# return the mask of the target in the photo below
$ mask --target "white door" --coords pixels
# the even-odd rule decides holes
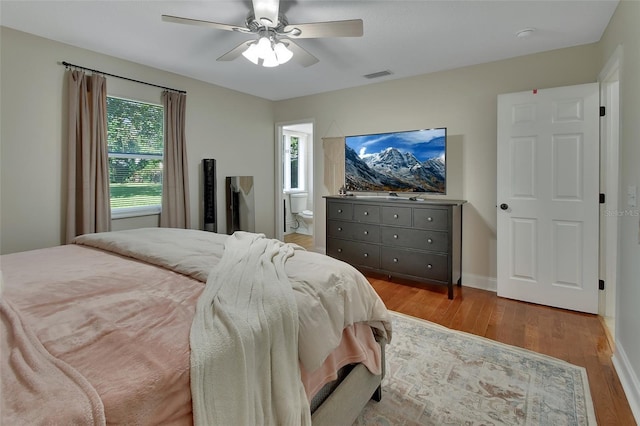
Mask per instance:
[[[599,91],[597,83],[498,95],[497,188],[497,284],[498,296],[589,313],[596,313],[598,307],[599,147]]]

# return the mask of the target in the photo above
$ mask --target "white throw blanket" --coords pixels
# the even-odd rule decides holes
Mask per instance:
[[[218,265],[211,270],[205,289],[198,302],[190,336],[191,350],[191,381],[194,421],[195,425],[311,425],[310,410],[298,368],[298,313],[294,294],[285,270],[285,262],[294,252],[293,247],[260,234],[237,232],[226,241],[224,254]]]

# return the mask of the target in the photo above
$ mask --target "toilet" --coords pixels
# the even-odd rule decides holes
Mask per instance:
[[[313,212],[310,210],[304,210],[297,215],[300,216],[309,227],[312,224],[313,220]]]
[[[312,228],[313,220],[313,211],[307,209],[307,200],[308,194],[305,192],[300,192],[296,193],[290,193],[290,198],[291,212],[294,217],[300,226],[296,232],[311,234],[313,227]]]

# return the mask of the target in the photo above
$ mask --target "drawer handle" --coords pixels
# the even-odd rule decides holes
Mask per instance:
[[[338,213],[342,213],[344,211],[342,209],[338,209],[337,211]]]
[[[337,251],[338,253],[342,253],[342,249],[340,248],[338,248]]]
[[[434,241],[430,238],[428,238],[427,241],[429,244],[432,244],[433,242]]]
[[[432,222],[433,220],[433,218],[432,217],[428,217],[427,220],[428,222]]]
[[[342,227],[338,227],[337,229],[338,231],[342,231]]]
[[[393,262],[396,263],[398,263],[398,259],[397,258],[393,258]]]
[[[368,257],[368,253],[364,253],[363,257],[364,256],[366,259]]]
[[[393,237],[394,239],[398,239],[398,235],[396,234],[394,234]]]
[[[365,230],[364,233],[364,235],[368,235],[368,231]]]
[[[398,218],[398,214],[394,214],[393,216],[396,220]]]
[[[432,269],[432,264],[427,264],[427,269]]]
[[[364,214],[366,216],[368,216],[369,212],[368,214],[368,211],[365,211]]]

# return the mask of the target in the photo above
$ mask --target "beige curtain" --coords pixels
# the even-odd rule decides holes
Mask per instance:
[[[162,210],[160,220],[160,227],[185,228],[190,228],[190,221],[188,183],[188,168],[185,135],[186,94],[165,91],[162,96],[164,108],[165,126],[163,178]]]
[[[345,156],[345,141],[344,137],[329,137],[327,138],[322,138],[324,155],[324,183],[330,194],[334,195],[338,193],[339,189],[345,184],[345,172],[344,168]]]
[[[66,242],[69,243],[75,236],[88,233],[109,231],[111,226],[108,163],[106,97],[106,79],[102,76],[94,74],[89,76],[78,70],[67,70],[68,90],[68,172],[66,226]]]

